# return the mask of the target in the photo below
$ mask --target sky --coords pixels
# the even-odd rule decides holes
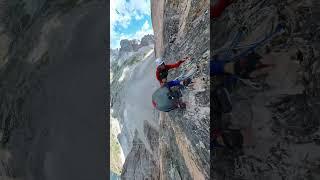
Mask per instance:
[[[149,34],[153,34],[152,24],[151,19],[151,15],[150,0],[111,0],[110,5],[110,38],[111,42],[110,47],[113,49],[120,48],[120,39],[136,39],[140,40],[145,35]]]

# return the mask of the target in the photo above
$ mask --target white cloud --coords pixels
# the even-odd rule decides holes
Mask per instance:
[[[129,0],[128,2],[125,0],[112,0],[110,3],[110,22],[112,30],[117,25],[123,26],[121,27],[127,28],[132,18],[136,18],[137,20],[141,19],[144,15],[150,15],[150,0],[142,0],[145,2],[141,2],[141,0]]]
[[[153,30],[151,25],[150,25],[148,21],[145,21],[145,22],[139,31],[138,31],[133,34],[113,33],[115,34],[113,35],[115,36],[111,37],[114,41],[112,41],[111,47],[114,48],[120,48],[120,40],[125,39],[133,40],[134,39],[141,40],[142,37],[149,34],[153,34]]]
[[[132,39],[136,39],[140,40],[143,36],[149,34],[153,34],[153,30],[151,26],[149,25],[148,21],[145,21],[145,22],[139,31],[138,31],[133,35]]]
[[[135,11],[134,15],[135,13],[135,19],[137,20],[141,20],[144,16],[136,11]]]
[[[141,20],[145,15],[150,16],[151,12],[150,4],[150,0],[111,0],[110,5],[110,25],[111,47],[114,48],[119,48],[120,44],[119,43],[121,39],[141,39],[142,36],[146,34],[153,34],[152,28],[150,26],[147,21],[139,31],[132,35],[126,35],[118,33],[115,28],[116,26],[120,26],[126,29],[130,23],[132,19]]]
[[[133,9],[141,13],[141,14],[145,14],[147,15],[151,13],[150,0],[130,0],[129,2],[129,6]],[[145,2],[140,2],[143,1]]]
[[[127,4],[125,0],[114,0],[110,2],[110,20],[111,28],[114,29],[115,25],[120,25],[124,27],[124,28],[128,26],[131,20],[131,14],[130,16],[127,6],[126,8],[126,4]]]

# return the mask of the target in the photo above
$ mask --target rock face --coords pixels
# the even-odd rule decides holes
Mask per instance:
[[[126,52],[137,51],[139,46],[138,41],[136,40],[130,40],[124,39],[120,41],[120,47],[121,45],[120,52]]]
[[[186,56],[190,56],[191,60],[186,62],[179,68],[170,72],[168,78],[173,79],[186,70],[196,66],[197,70],[193,78],[193,85],[183,92],[183,99],[187,104],[186,110],[177,109],[167,113],[160,113],[160,179],[209,179],[210,164],[209,141],[209,125],[210,123],[209,110],[210,102],[209,104],[210,95],[208,71],[209,53],[209,1],[196,1],[188,0],[182,1],[171,0],[167,1],[152,1],[151,5],[153,26],[155,34],[155,49],[157,56],[162,56],[167,63],[173,63]]]
[[[154,36],[152,35],[146,35],[143,37],[142,38],[140,43],[140,47],[147,46],[153,44],[154,44]]]
[[[216,50],[231,43],[235,35],[241,27],[246,26],[245,36],[240,40],[240,44],[249,44],[262,38],[268,33],[274,30],[275,26],[280,23],[285,26],[285,31],[275,37],[266,44],[256,50],[263,58],[263,62],[276,64],[273,69],[268,71],[267,75],[253,79],[264,87],[261,91],[242,85],[232,91],[232,100],[234,108],[229,120],[233,126],[242,129],[245,141],[245,145],[242,156],[215,150],[212,163],[213,170],[212,175],[214,179],[319,179],[318,164],[320,155],[318,141],[320,132],[319,127],[320,120],[319,95],[319,34],[316,30],[320,24],[316,20],[319,16],[319,9],[320,5],[318,1],[267,1],[251,0],[247,1],[238,1],[229,6],[222,15],[212,23],[211,47]]]
[[[110,49],[110,61],[111,63],[117,59],[119,55],[119,49]]]
[[[124,54],[129,52],[133,52],[138,51],[138,49],[142,48],[142,47],[154,44],[154,40],[153,35],[145,35],[141,40],[139,44],[139,41],[134,39],[135,40],[122,39],[120,42],[120,46],[119,54],[120,56]]]
[[[164,50],[163,41],[163,32],[164,24],[159,22],[163,22],[164,15],[165,1],[166,0],[157,0],[159,1],[152,0],[151,3],[151,11],[152,25],[154,30],[155,46],[155,54],[157,58],[161,56],[162,55]]]
[[[147,150],[143,142],[139,139],[137,131],[132,142],[133,145],[131,150],[126,159],[121,176],[121,179],[140,179],[147,180],[159,179],[160,176],[159,171],[159,162],[158,158],[159,142],[159,135],[158,131],[149,125],[147,121],[144,124],[144,130],[148,140],[151,145],[151,152]]]
[[[1,21],[0,56],[0,121],[1,143],[0,154],[1,168],[1,179],[79,179],[87,179],[106,176],[105,170],[99,171],[101,163],[95,156],[105,159],[101,153],[102,149],[89,142],[99,142],[99,138],[87,127],[95,129],[104,125],[91,120],[89,127],[86,118],[98,119],[101,113],[93,104],[89,105],[89,101],[98,103],[101,108],[106,104],[99,100],[104,98],[99,89],[103,89],[98,79],[105,75],[98,69],[104,67],[105,53],[105,48],[100,35],[106,33],[104,19],[99,18],[105,12],[104,3],[100,1],[77,1],[61,0],[52,2],[46,1],[2,0],[0,3]],[[86,102],[88,117],[80,116],[83,107],[71,105],[77,98],[83,98]],[[93,164],[91,168],[84,168],[84,163],[72,163],[80,156],[92,153],[86,161],[93,161],[87,164]],[[80,177],[78,172],[64,171],[71,168],[78,169],[86,169]],[[84,84],[95,89],[94,93],[85,90]],[[90,149],[90,153],[86,149],[82,144],[87,144]],[[68,108],[68,115],[62,113]],[[81,135],[81,143],[76,142]],[[87,106],[95,109],[93,114],[89,115],[93,110]],[[93,78],[97,82],[91,82]]]

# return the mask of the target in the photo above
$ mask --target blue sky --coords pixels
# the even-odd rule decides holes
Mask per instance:
[[[136,39],[140,40],[143,36],[149,34],[153,34],[151,16],[150,0],[111,0],[110,5],[110,37],[111,42],[110,46],[112,49],[119,48],[121,39]]]

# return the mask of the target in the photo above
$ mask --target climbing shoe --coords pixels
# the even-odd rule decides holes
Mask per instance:
[[[186,103],[182,102],[180,102],[178,103],[179,107],[179,108],[184,109],[186,108]]]

